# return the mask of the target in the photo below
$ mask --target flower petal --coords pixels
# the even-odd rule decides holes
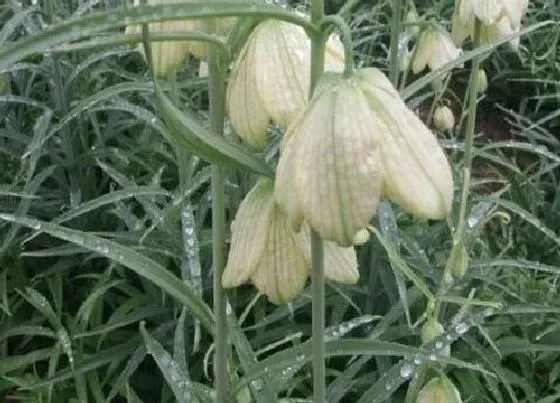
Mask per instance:
[[[324,265],[325,277],[331,280],[347,284],[356,284],[359,278],[358,266],[356,253],[354,247],[339,247],[336,243],[335,242],[324,242]],[[307,265],[311,267],[311,244],[310,229],[307,224],[302,227],[300,234],[299,232],[301,250],[303,251]]]
[[[256,287],[269,298],[272,303],[279,304],[292,301],[302,292],[309,274],[307,265],[298,244],[298,239],[284,213],[278,208],[274,208],[272,213],[265,252],[262,256],[254,273],[251,278]]]
[[[269,227],[271,222],[274,203],[272,195],[273,185],[270,180],[262,179],[255,186],[246,196],[240,205],[235,218],[231,226],[232,230],[232,239],[227,264],[222,276],[222,285],[227,288],[238,286],[248,280],[258,264],[266,248]]]
[[[363,69],[358,74],[362,82],[361,86],[371,107],[371,125],[381,140],[381,165],[383,169],[383,195],[421,219],[441,219],[450,211],[453,197],[453,182],[451,168],[446,157],[433,134],[411,110],[403,103],[394,87],[388,90],[390,82],[382,72],[376,69]]]
[[[314,97],[299,125],[295,146],[299,148],[294,160],[295,185],[304,215],[312,227],[322,235],[323,239],[336,242],[343,246],[350,246],[356,233],[368,224],[375,211],[378,202],[381,180],[378,163],[379,149],[375,134],[369,122],[369,108],[359,90],[348,80],[340,79],[339,83],[330,90],[319,90],[318,97]]]
[[[266,146],[267,138],[266,132],[270,118],[263,106],[257,91],[255,79],[255,68],[258,61],[256,58],[256,45],[253,37],[250,37],[245,44],[233,68],[231,73],[226,95],[226,100],[228,112],[231,122],[238,135],[246,142],[253,147],[260,150]]]

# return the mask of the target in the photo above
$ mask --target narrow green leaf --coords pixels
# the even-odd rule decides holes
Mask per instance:
[[[175,397],[179,403],[186,403],[197,402],[198,400],[192,392],[190,386],[191,382],[186,374],[181,367],[162,346],[159,342],[149,335],[145,328],[144,321],[140,325],[140,331],[145,341],[148,353],[152,355],[161,371],[165,379],[172,390]]]
[[[198,297],[190,287],[158,263],[128,247],[123,246],[118,243],[92,235],[88,233],[63,227],[34,219],[0,213],[0,219],[26,226],[35,230],[42,231],[60,239],[68,241],[109,258],[134,271],[139,275],[147,279],[178,300],[188,306],[192,313],[201,320],[202,325],[211,333],[213,329],[213,317],[210,309],[202,299]]]
[[[273,178],[274,172],[271,167],[262,160],[240,145],[226,140],[224,137],[215,135],[209,130],[197,122],[197,118],[179,110],[164,94],[160,88],[156,86],[155,91],[162,117],[169,129],[169,133],[173,136],[178,143],[184,146],[191,152],[215,164],[230,166],[247,169],[261,175],[267,176]]]
[[[166,20],[182,20],[186,18],[199,19],[203,18],[237,16],[247,15],[265,18],[272,17],[300,25],[313,32],[317,32],[317,28],[304,18],[292,12],[273,5],[260,5],[252,3],[208,2],[193,2],[189,3],[165,4],[154,6],[144,6],[121,8],[107,12],[101,12],[91,13],[83,17],[70,19],[50,27],[42,31],[6,45],[0,51],[0,69],[16,62],[27,56],[37,53],[43,53],[50,47],[85,37],[89,37],[106,30],[111,30],[129,24],[135,24]]]

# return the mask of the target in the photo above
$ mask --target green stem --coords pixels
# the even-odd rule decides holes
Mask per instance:
[[[225,237],[226,227],[224,194],[225,172],[223,167],[212,165],[212,216],[213,292],[215,323],[215,343],[216,347],[214,365],[216,398],[218,402],[229,402],[229,396],[227,318],[226,307],[227,302],[226,295],[221,283],[222,274],[225,264]],[[208,64],[209,64],[209,95],[210,111],[209,109],[211,131],[217,135],[223,135],[224,129],[225,107],[225,82],[224,71],[220,66],[221,61],[216,49],[210,49]]]
[[[478,72],[483,55],[475,55],[472,60],[471,70],[469,79],[468,94],[468,116],[465,136],[463,168],[463,176],[458,223],[453,236],[453,246],[447,263],[445,269],[444,274],[435,298],[434,318],[438,318],[440,312],[444,294],[447,289],[446,279],[450,277],[452,266],[456,263],[454,257],[459,253],[459,249],[464,247],[465,226],[468,204],[468,199],[471,181],[471,175],[476,118],[477,111],[478,81]],[[474,39],[475,47],[479,45],[480,37],[481,23],[477,19],[475,23],[475,32]]]
[[[389,62],[389,77],[394,86],[397,87],[398,81],[399,65],[399,57],[398,50],[402,19],[402,0],[393,0],[393,17],[391,25],[390,57]]]
[[[326,390],[325,345],[324,335],[325,321],[324,281],[325,279],[324,270],[324,244],[319,234],[312,229],[311,232],[311,267],[312,289],[312,343],[313,359],[312,363],[313,367],[313,394],[315,403],[324,403],[326,400]],[[309,98],[311,99],[317,83],[324,70],[324,61],[325,45],[321,34],[311,35],[311,58],[310,87]],[[311,22],[317,26],[323,21],[324,15],[324,0],[312,0],[311,7]]]
[[[345,66],[343,76],[347,78],[351,77],[354,69],[353,56],[353,45],[350,27],[346,23],[343,18],[337,15],[330,15],[321,20],[320,28],[324,36],[323,41],[327,40],[330,33],[330,27],[334,27],[338,32],[344,47]]]

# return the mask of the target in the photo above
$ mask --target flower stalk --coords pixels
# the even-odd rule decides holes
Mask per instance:
[[[213,293],[215,324],[215,344],[216,348],[214,360],[214,367],[216,398],[218,402],[227,402],[229,393],[228,366],[227,316],[226,307],[227,302],[226,295],[221,283],[222,274],[225,264],[225,241],[226,223],[224,194],[225,172],[223,167],[213,165],[211,173],[212,195],[212,233],[213,281]],[[225,82],[224,71],[221,67],[219,53],[216,48],[210,49],[208,64],[209,68],[209,111],[211,131],[216,135],[223,135],[225,112]]]
[[[471,182],[471,176],[475,128],[477,108],[477,101],[480,75],[479,72],[482,56],[476,55],[472,60],[468,89],[468,115],[465,136],[463,166],[463,177],[458,221],[453,236],[453,246],[448,259],[443,277],[436,295],[434,314],[435,319],[439,316],[443,295],[447,288],[447,282],[453,271],[454,266],[458,264],[457,257],[465,252],[465,247],[464,240],[466,229],[466,219],[468,203],[468,198]],[[474,43],[475,47],[480,44],[481,22],[476,18],[474,32]]]
[[[326,400],[326,384],[325,377],[326,373],[325,362],[325,341],[324,337],[325,319],[325,302],[324,298],[325,294],[324,283],[325,278],[324,267],[324,244],[319,234],[312,227],[311,232],[311,268],[312,290],[312,343],[313,359],[312,363],[313,367],[313,394],[315,403],[324,403]],[[309,100],[312,97],[314,90],[319,79],[323,72],[325,47],[322,35],[311,35],[311,54],[310,85]],[[311,22],[317,26],[324,20],[324,0],[312,0],[311,7]],[[349,47],[345,42],[345,49]]]

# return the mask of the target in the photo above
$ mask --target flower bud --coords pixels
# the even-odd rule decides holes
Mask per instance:
[[[265,146],[267,141],[266,130],[270,120],[284,128],[289,126],[307,105],[309,89],[310,53],[310,40],[302,27],[282,21],[269,19],[258,24],[247,40],[233,67],[227,91],[227,106],[232,125],[241,138],[254,148],[261,149]],[[344,67],[344,52],[342,43],[333,35],[327,42],[325,48],[325,71],[342,71]]]
[[[479,94],[483,93],[487,90],[488,86],[488,82],[487,75],[484,69],[479,69],[477,73],[478,77],[478,85],[477,89]]]
[[[439,106],[434,110],[433,121],[434,125],[438,131],[446,132],[450,131],[454,128],[455,124],[455,119],[453,113],[449,107],[445,106]]]
[[[424,324],[422,328],[421,333],[422,343],[425,344],[444,334],[444,328],[442,324],[438,322],[435,318],[431,317],[430,316]],[[448,344],[441,352],[442,355],[450,356],[450,347]]]
[[[417,42],[412,65],[412,71],[416,74],[422,72],[428,66],[432,71],[438,69],[444,65],[456,59],[462,54],[462,50],[456,47],[447,31],[441,27],[431,27],[422,32]]]
[[[449,264],[451,269],[451,273],[454,279],[458,279],[462,278],[465,274],[468,268],[468,264],[469,260],[468,255],[466,248],[462,242],[458,247],[454,247],[450,256],[449,257]]]
[[[353,243],[353,244],[357,246],[365,244],[370,238],[370,231],[367,229],[363,229],[357,232],[356,234]]]
[[[406,27],[406,31],[411,35],[413,36],[417,36],[420,31],[420,29],[417,24],[419,20],[419,18],[418,14],[415,9],[410,9],[407,13],[405,17],[405,24],[415,24],[413,25],[409,25]]]
[[[458,390],[452,382],[445,376],[433,378],[425,384],[418,394],[416,403],[462,403],[462,400]]]

